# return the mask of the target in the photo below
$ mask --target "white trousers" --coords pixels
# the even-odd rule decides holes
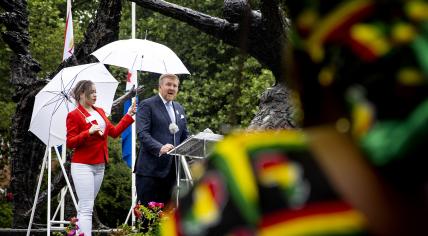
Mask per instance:
[[[77,224],[79,227],[81,232],[83,232],[85,236],[91,236],[92,228],[92,216],[94,204],[95,199],[99,190],[101,186],[104,174],[105,166],[104,164],[91,165],[87,164],[75,163],[71,163],[71,174],[73,179],[74,185],[78,198],[78,211],[77,216],[78,220]]]

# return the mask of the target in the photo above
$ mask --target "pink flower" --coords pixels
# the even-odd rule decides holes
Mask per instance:
[[[79,236],[84,236],[84,233],[80,233]]]
[[[73,229],[69,231],[67,235],[68,236],[74,236],[76,234],[76,230],[74,229]]]
[[[148,205],[149,208],[153,209],[158,208],[160,209],[164,207],[164,204],[163,203],[153,202],[149,202]]]
[[[152,209],[156,207],[157,207],[157,203],[155,202],[149,202],[148,205],[148,207]]]
[[[65,229],[65,230],[67,234],[65,235],[69,236],[73,236],[77,235],[77,230],[79,230],[79,226],[76,223],[78,222],[78,218],[74,217],[71,217],[70,219],[70,223]]]

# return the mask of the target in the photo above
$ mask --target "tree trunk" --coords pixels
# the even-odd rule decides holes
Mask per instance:
[[[298,114],[296,108],[291,105],[292,98],[290,93],[291,91],[281,84],[277,84],[263,93],[260,99],[259,110],[253,120],[252,120],[248,129],[252,130],[259,129],[275,129],[280,128],[291,129],[297,127],[296,120],[298,118]]]
[[[6,27],[7,31],[2,32],[2,38],[15,53],[12,57],[10,62],[11,72],[11,82],[16,88],[13,99],[17,104],[11,130],[11,157],[12,173],[11,190],[14,195],[13,226],[23,228],[29,222],[23,216],[26,210],[32,206],[32,198],[40,164],[43,157],[44,146],[36,137],[28,132],[29,125],[34,101],[34,97],[41,85],[37,82],[36,75],[40,70],[39,64],[34,60],[29,52],[28,14],[26,1],[22,0],[11,1],[3,0],[0,3],[5,11],[0,16],[0,20]]]
[[[6,31],[2,33],[3,40],[7,43],[14,53],[11,59],[11,81],[15,88],[15,93],[13,98],[17,105],[13,121],[11,136],[12,140],[11,147],[12,178],[11,185],[11,189],[14,194],[13,225],[14,228],[27,228],[29,220],[29,213],[33,203],[37,182],[43,156],[45,149],[45,145],[34,135],[28,131],[34,102],[34,98],[37,93],[47,82],[43,80],[38,80],[36,75],[40,70],[40,66],[32,57],[28,49],[29,43],[27,2],[24,0],[0,0],[0,6],[5,10],[0,15],[0,22],[6,26]],[[89,54],[96,49],[108,43],[118,39],[119,25],[121,13],[121,0],[101,0],[97,11],[97,15],[95,21],[89,25],[83,41],[76,47],[75,54],[59,66],[56,72],[51,73],[54,75],[65,66],[88,63],[94,60],[89,57]],[[35,221],[40,220],[36,211],[36,213]]]

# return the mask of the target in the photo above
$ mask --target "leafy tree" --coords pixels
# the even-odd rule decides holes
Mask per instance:
[[[42,160],[45,147],[34,135],[28,132],[32,109],[35,96],[47,81],[37,79],[37,74],[41,69],[40,64],[35,60],[30,52],[29,47],[31,40],[29,33],[29,14],[27,6],[27,1],[23,0],[9,1],[11,0],[0,0],[0,5],[4,11],[0,13],[0,23],[6,27],[2,27],[2,38],[13,52],[11,55],[10,66],[14,70],[10,70],[10,81],[15,90],[13,98],[17,105],[13,119],[11,137],[12,177],[11,188],[14,194],[13,227],[25,227],[28,223],[29,212],[28,211],[31,207],[33,200],[37,177]],[[98,10],[93,22],[88,25],[84,38],[76,48],[74,56],[57,68],[58,70],[67,65],[73,65],[86,63],[92,60],[88,57],[88,53],[99,47],[117,39],[118,31],[118,23],[120,19],[121,1],[100,0]]]
[[[188,76],[180,75],[182,82],[178,99],[184,106],[189,117],[189,127],[192,132],[197,132],[209,127],[216,132],[223,132],[228,130],[221,127],[246,127],[254,116],[257,109],[259,95],[267,88],[274,84],[274,76],[266,70],[262,71],[262,66],[253,58],[246,56],[242,56],[240,51],[207,34],[201,34],[196,28],[189,28],[186,24],[146,9],[137,7],[137,37],[144,38],[165,44],[177,53],[192,74]],[[178,0],[170,2],[215,15],[222,15],[223,1],[191,1]],[[139,82],[145,85],[145,97],[151,96],[157,90],[157,76],[145,72]],[[125,7],[121,23],[121,38],[130,38],[130,23],[129,8]]]
[[[204,78],[184,81],[182,86],[183,90],[180,95],[179,98],[187,109],[190,122],[189,127],[191,131],[201,131],[206,128],[210,128],[214,131],[220,133],[226,133],[232,128],[243,128],[247,127],[257,111],[257,107],[259,96],[265,89],[274,83],[274,79],[270,71],[264,69],[252,58],[247,58],[244,63],[243,68],[239,68],[239,56],[231,57],[231,62],[222,64],[224,69],[214,73],[208,78]]]
[[[46,73],[53,71],[62,60],[62,51],[64,39],[65,16],[60,13],[58,6],[64,1],[56,0],[49,0],[45,1],[28,1],[29,17],[29,33],[31,37],[30,49],[34,57],[42,65],[42,70],[38,75],[42,77],[46,76]],[[43,14],[39,13],[43,12]]]
[[[12,102],[8,101],[4,101],[0,100],[0,108],[1,106],[0,113],[0,118],[1,116],[0,123],[0,137],[9,140],[9,135],[10,137],[9,130],[11,126],[11,122],[12,122],[11,118],[10,118],[13,113],[15,109],[15,104]]]
[[[73,57],[58,66],[62,53],[63,22],[65,5],[58,0],[40,1],[12,0],[0,0],[0,5],[3,9],[0,13],[0,20],[3,43],[7,44],[11,50],[0,48],[1,55],[11,56],[10,67],[15,69],[9,71],[0,63],[0,70],[11,73],[10,88],[15,88],[13,97],[16,107],[12,129],[12,152],[14,167],[12,187],[16,193],[14,211],[14,226],[20,227],[25,226],[28,221],[28,210],[32,204],[35,179],[38,174],[44,147],[36,137],[27,131],[35,94],[42,88],[46,81],[37,78],[49,78],[64,66],[80,64],[95,61],[89,54],[96,49],[118,38],[129,38],[130,32],[128,25],[129,7],[125,7],[123,21],[120,29],[118,23],[121,12],[122,0],[74,1],[73,16],[75,24],[76,49]],[[182,86],[180,99],[192,117],[191,126],[194,132],[206,127],[221,131],[222,124],[229,124],[233,126],[246,126],[249,118],[254,112],[259,91],[272,84],[273,76],[252,58],[227,44],[239,47],[237,44],[240,33],[236,31],[223,32],[227,40],[220,41],[219,34],[210,35],[201,33],[198,29],[189,27],[185,24],[151,11],[152,8],[138,8],[138,34],[141,38],[147,34],[148,39],[165,44],[175,51],[192,72],[192,76],[182,76]],[[193,1],[177,0],[173,2],[214,15],[220,15],[223,4],[228,4],[232,1]],[[277,56],[280,51],[278,46],[283,38],[281,30],[280,37],[273,36],[274,40],[270,42],[271,35],[265,34],[262,46],[268,45],[272,46],[269,50],[276,52],[275,57],[269,58],[268,62],[278,63]],[[146,88],[147,97],[157,88],[157,75],[142,73],[142,81]],[[259,5],[267,12],[275,8],[277,1],[259,1],[265,3]],[[276,14],[272,14],[273,19],[268,13],[266,22],[277,27]],[[135,1],[142,6],[143,2],[162,5],[164,1],[140,1]],[[232,26],[240,24],[231,19],[219,20]],[[36,14],[29,14],[28,9],[45,13],[38,18]],[[112,172],[122,173],[121,168],[112,165]],[[207,119],[201,111],[210,111],[211,118]],[[204,32],[210,27],[217,30],[216,25],[206,25]],[[255,57],[264,67],[267,62]],[[123,74],[123,70],[117,69],[119,76]],[[258,48],[258,44],[253,44],[252,50]],[[203,99],[210,96],[214,97],[209,101]],[[207,19],[219,21],[208,15]],[[44,26],[38,28],[37,20]],[[279,70],[273,70],[276,78]],[[236,9],[232,6],[225,9]],[[236,1],[239,5],[244,1]],[[258,43],[257,39],[251,43]],[[192,12],[186,12],[190,16]]]
[[[9,64],[7,60],[0,60],[0,101],[5,101],[10,102],[12,101],[11,97],[12,91],[13,93],[12,87],[8,79],[8,77],[10,70]],[[0,39],[0,58],[8,58],[10,57],[12,52],[11,51],[6,45],[3,40]]]
[[[0,204],[0,209],[2,209],[0,212],[0,227],[3,228],[10,228],[12,225],[12,204],[9,202],[1,201]]]

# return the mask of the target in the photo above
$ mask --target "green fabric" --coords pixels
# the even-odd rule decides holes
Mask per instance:
[[[383,165],[397,158],[402,158],[410,151],[426,139],[428,135],[428,99],[419,105],[409,116],[405,121],[379,121],[361,141],[362,148],[363,148],[372,162],[377,165]]]
[[[420,35],[418,36],[417,36],[411,46],[413,48],[414,52],[419,64],[425,75],[428,75],[428,56],[427,58],[428,52],[428,42],[426,38],[424,36]]]

